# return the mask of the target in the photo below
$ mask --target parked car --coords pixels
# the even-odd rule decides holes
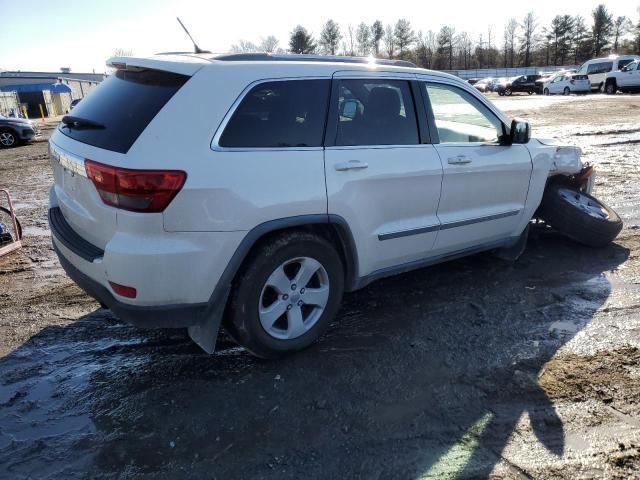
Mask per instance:
[[[640,56],[634,55],[629,55],[617,56],[613,55],[608,57],[595,59],[590,60],[584,63],[578,68],[577,73],[583,75],[588,75],[592,90],[597,90],[604,91],[606,76],[609,72],[614,72],[619,70],[628,64],[635,61],[640,60]]]
[[[584,75],[572,73],[560,73],[548,79],[543,82],[541,87],[544,95],[559,94],[568,95],[572,93],[580,93],[585,94],[591,92],[591,86],[587,75]]]
[[[474,83],[473,86],[474,88],[479,91],[483,93],[488,91],[487,88],[490,81],[490,79],[481,79]]]
[[[530,95],[534,93],[535,89],[535,82],[541,77],[538,75],[520,75],[506,80],[505,82],[498,83],[495,90],[500,96],[511,96],[515,92],[525,92]]]
[[[10,148],[30,141],[37,137],[39,133],[39,129],[31,121],[27,119],[16,117],[7,117],[0,114],[0,148]]]
[[[74,109],[73,108],[82,100],[79,98],[72,100],[69,107],[69,111]]]
[[[608,94],[613,94],[617,91],[628,92],[640,91],[640,61],[635,61],[628,64],[618,71],[607,73],[605,81],[605,92]]]
[[[110,59],[108,66],[117,69],[63,119],[49,141],[54,183],[50,193],[49,221],[55,250],[68,276],[125,322],[146,327],[187,327],[192,338],[206,351],[213,352],[221,322],[235,340],[257,356],[270,358],[305,348],[317,340],[336,315],[344,291],[355,291],[381,278],[493,248],[514,259],[523,251],[532,217],[539,217],[569,237],[593,247],[609,244],[623,226],[615,212],[591,195],[593,169],[581,163],[579,149],[550,140],[532,140],[529,123],[508,118],[467,82],[448,74],[408,66],[407,62],[297,55],[242,54],[225,56],[161,55],[145,58],[123,57]]]

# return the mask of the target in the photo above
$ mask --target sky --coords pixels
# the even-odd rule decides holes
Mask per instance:
[[[129,0],[32,0],[27,3],[11,0],[0,0],[0,70],[58,71],[62,67],[68,67],[77,72],[104,72],[106,61],[117,48],[130,50],[137,56],[146,56],[157,52],[191,50],[192,45],[174,18],[179,15],[201,48],[222,53],[243,39],[258,43],[264,36],[275,35],[283,48],[287,47],[289,33],[298,24],[302,24],[317,37],[325,21],[332,17],[345,31],[348,24],[356,25],[362,21],[370,24],[378,18],[385,24],[394,23],[400,18],[408,19],[416,31],[439,30],[442,25],[452,25],[457,32],[469,31],[475,40],[482,33],[486,42],[488,27],[493,28],[492,36],[499,42],[504,26],[512,17],[519,21],[532,9],[541,26],[547,25],[556,14],[584,15],[587,19],[599,1],[577,0],[493,3],[475,0],[471,1],[440,2],[395,0],[359,2],[346,0],[296,1],[279,1]],[[637,23],[640,0],[609,0],[604,4],[615,16],[626,15]]]

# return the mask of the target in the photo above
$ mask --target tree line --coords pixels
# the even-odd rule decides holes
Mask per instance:
[[[280,47],[278,39],[274,36],[265,37],[258,45],[246,40],[232,46],[233,53],[254,52],[364,56],[371,55],[378,58],[400,59],[412,61],[420,67],[443,70],[485,68],[501,68],[538,65],[577,65],[591,58],[612,54],[640,54],[640,18],[634,22],[626,16],[615,16],[601,3],[592,12],[590,18],[565,14],[555,16],[549,25],[540,25],[534,13],[529,11],[520,22],[513,17],[505,24],[501,37],[489,26],[487,31],[474,36],[467,32],[456,32],[455,26],[445,25],[438,31],[415,31],[408,19],[400,19],[394,24],[385,25],[378,19],[370,25],[363,22],[356,26],[347,25],[345,29],[332,19],[327,20],[317,38],[302,25],[297,25],[290,34],[286,48]]]

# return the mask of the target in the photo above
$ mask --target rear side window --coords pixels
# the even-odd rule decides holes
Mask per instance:
[[[76,105],[69,115],[94,123],[102,127],[84,126],[80,123],[71,127],[61,124],[59,128],[62,133],[78,141],[101,148],[122,153],[126,153],[155,116],[190,77],[174,73],[155,70],[131,71],[119,70],[101,83],[93,92]]]
[[[292,80],[261,83],[253,88],[243,99],[229,121],[220,138],[219,145],[223,147],[237,148],[318,147],[323,145],[324,128],[331,80]]]
[[[613,66],[613,62],[609,61],[610,62],[606,62],[594,63],[588,66],[588,70],[587,73],[590,74],[595,74],[606,73],[611,71]]]
[[[412,145],[419,144],[418,127],[411,92],[408,81],[396,80],[363,80],[343,80],[339,82],[338,105],[338,124],[336,142],[336,146],[377,145]]]

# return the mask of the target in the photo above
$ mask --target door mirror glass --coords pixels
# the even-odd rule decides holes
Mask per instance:
[[[531,128],[529,123],[525,121],[517,119],[513,119],[511,124],[510,135],[510,139],[512,144],[527,144],[531,137]]]

